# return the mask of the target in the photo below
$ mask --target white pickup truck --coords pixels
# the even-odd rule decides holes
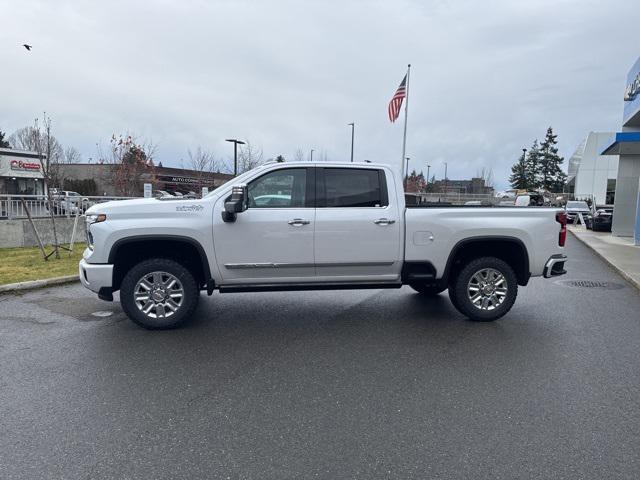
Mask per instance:
[[[452,302],[459,311],[474,321],[492,321],[506,314],[515,302],[518,285],[525,286],[531,276],[551,277],[565,274],[566,213],[552,208],[406,206],[401,178],[387,165],[348,163],[275,163],[262,166],[240,175],[199,200],[153,198],[111,202],[95,205],[86,212],[88,246],[78,268],[82,283],[104,300],[113,300],[113,293],[119,290],[122,307],[131,320],[148,329],[174,328],[186,321],[196,309],[201,291],[226,293],[230,292],[331,289],[398,288],[407,284],[422,295],[435,295],[447,289]]]

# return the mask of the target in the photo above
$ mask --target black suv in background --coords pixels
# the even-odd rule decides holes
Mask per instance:
[[[613,212],[613,206],[598,206],[591,220],[592,231],[601,231],[610,232],[612,228]]]

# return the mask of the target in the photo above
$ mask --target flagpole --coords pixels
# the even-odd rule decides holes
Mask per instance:
[[[406,144],[407,124],[408,114],[409,92],[410,69],[411,65],[409,64],[408,66],[406,80],[405,112],[404,127],[402,150],[401,167],[402,179],[406,178],[405,177],[405,162]]]

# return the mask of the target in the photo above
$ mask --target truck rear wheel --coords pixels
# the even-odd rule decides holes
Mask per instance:
[[[410,283],[409,285],[412,289],[421,294],[427,296],[433,296],[437,295],[442,292],[448,287],[444,286],[444,287],[439,286],[420,283]]]
[[[482,257],[473,260],[463,267],[452,281],[449,289],[449,293],[452,303],[459,311],[470,319],[476,321],[493,321],[505,315],[512,307],[516,299],[518,286],[516,276],[512,268],[503,260],[493,257]]]
[[[161,258],[155,258],[140,262],[127,272],[121,284],[120,297],[122,308],[130,319],[137,324],[147,329],[166,329],[175,328],[181,325],[191,317],[198,303],[199,297],[199,288],[191,272],[179,263],[169,259]]]

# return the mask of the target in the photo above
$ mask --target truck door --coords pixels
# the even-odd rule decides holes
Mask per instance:
[[[219,199],[214,209],[214,220],[213,233],[216,256],[224,284],[260,284],[313,281],[315,273],[313,251],[315,220],[314,199],[315,195],[314,168],[284,168],[270,171],[248,183],[248,209],[238,214],[234,223],[222,222],[221,215],[226,198]]]
[[[389,195],[385,170],[373,168],[327,168],[317,168],[316,176],[317,203],[315,233],[315,248],[316,275],[319,281],[353,282],[360,281],[394,281],[399,279],[403,253],[401,242],[402,217],[395,195]]]

